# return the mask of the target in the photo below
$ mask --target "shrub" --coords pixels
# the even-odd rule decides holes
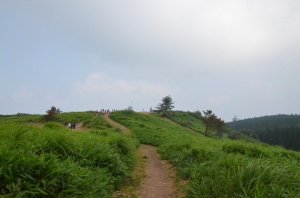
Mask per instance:
[[[228,139],[229,138],[234,140],[243,139],[240,133],[236,131],[230,131],[228,135]]]

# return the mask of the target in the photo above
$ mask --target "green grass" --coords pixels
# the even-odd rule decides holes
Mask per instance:
[[[54,121],[64,123],[62,124],[73,123],[78,123],[84,121],[89,120],[93,118],[95,114],[93,111],[88,111],[84,112],[75,112],[63,113],[57,114]]]
[[[55,122],[46,122],[43,127],[36,127],[25,123],[42,121],[42,116],[32,115],[0,116],[0,197],[111,197],[114,190],[119,188],[131,172],[134,165],[134,152],[140,143],[158,146],[162,157],[170,161],[176,169],[179,177],[189,181],[187,187],[187,197],[228,198],[255,197],[260,198],[287,197],[298,198],[300,193],[300,153],[260,143],[250,143],[243,140],[215,139],[206,137],[200,134],[203,129],[203,123],[193,120],[187,112],[177,112],[171,119],[182,124],[175,124],[154,114],[147,115],[126,111],[110,113],[111,118],[129,128],[133,133],[130,137],[122,134],[100,117],[94,118],[93,112],[80,112],[64,113],[57,115]],[[64,124],[69,122],[83,122],[89,130],[83,133],[67,129]]]
[[[102,116],[98,116],[92,119],[86,120],[83,122],[83,126],[88,128],[104,130],[109,130],[113,128],[113,126],[105,121],[103,117]]]
[[[154,115],[142,115],[134,112],[130,113],[125,111],[121,111],[110,114],[110,118],[127,127],[134,133],[142,144],[147,144],[151,145],[156,146],[163,144],[175,139],[178,140],[184,140],[192,141],[196,138],[201,138],[205,142],[208,140],[202,136],[186,128],[179,125],[174,124],[169,121],[165,120]]]
[[[15,122],[27,122],[27,115],[26,118],[21,118],[1,121],[0,130],[0,197],[63,197],[111,197],[114,190],[119,188],[125,178],[129,176],[133,168],[134,162],[134,153],[139,144],[136,139],[113,131],[106,128],[105,133],[101,130],[95,129],[88,132],[74,132],[66,128],[63,124],[55,122],[46,122],[43,127],[35,127],[31,125],[21,124]],[[59,118],[61,122],[71,118],[71,114],[66,114]],[[88,118],[88,114],[80,118],[75,116],[72,121]]]
[[[87,120],[89,120],[94,117],[95,113],[91,111],[87,111],[85,112],[76,112],[60,113],[56,115],[54,120],[52,121],[63,123],[61,124],[74,123],[78,123]],[[13,122],[17,123],[21,123],[36,122],[36,123],[41,122],[45,122],[43,118],[43,115],[39,115],[21,114],[18,114],[14,115],[0,115],[0,122],[3,123],[11,123]]]
[[[194,113],[190,112],[176,111],[172,114],[167,114],[167,117],[171,120],[182,126],[190,129],[196,132],[198,132],[204,134],[205,132],[205,125],[200,120],[196,118]]]
[[[237,141],[225,139],[218,139],[208,138],[198,133],[192,132],[186,128],[162,119],[154,115],[144,115],[135,113],[121,112],[114,112],[110,117],[116,121],[128,127],[137,137],[141,143],[159,146],[159,151],[165,159],[169,160],[176,168],[178,173],[182,179],[189,180],[187,197],[237,197],[257,197],[261,198],[270,197],[299,197],[300,193],[300,156],[299,152],[288,151],[280,147],[274,147],[258,143],[249,143],[245,141]]]
[[[22,114],[18,114],[16,115],[0,115],[0,123],[4,124],[5,123],[13,123],[11,122],[17,123],[34,122],[41,122],[43,119],[44,118],[40,115],[36,115]]]

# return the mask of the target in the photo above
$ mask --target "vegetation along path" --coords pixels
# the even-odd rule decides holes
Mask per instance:
[[[106,121],[115,126],[118,128],[120,128],[123,133],[128,135],[130,134],[130,130],[124,126],[114,121],[109,118],[109,114],[104,114],[103,116]]]
[[[146,176],[136,191],[136,196],[140,198],[176,198],[174,184],[171,177],[173,175],[172,170],[168,167],[170,167],[164,160],[160,160],[159,156],[156,151],[157,148],[152,146],[146,145],[142,145],[141,153],[147,160],[145,171]],[[109,118],[108,114],[104,115],[105,120],[111,124],[120,128],[125,134],[129,134],[130,130]],[[128,197],[123,195],[118,196],[121,197]]]

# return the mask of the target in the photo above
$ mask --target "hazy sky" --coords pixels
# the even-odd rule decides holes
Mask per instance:
[[[65,112],[93,110],[104,108],[124,109],[133,104],[134,111],[146,111],[160,103],[163,97],[170,94],[175,103],[175,109],[187,111],[204,110],[210,109],[227,122],[237,115],[240,119],[266,115],[300,113],[300,0],[294,0],[186,0],[153,0],[149,1],[139,0],[55,0],[48,1],[32,0],[0,0],[0,114],[31,113],[43,114],[53,105]]]

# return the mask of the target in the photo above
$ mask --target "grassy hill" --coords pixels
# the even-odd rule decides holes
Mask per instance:
[[[166,119],[154,114],[145,115],[129,111],[119,111],[110,114],[110,118],[130,129],[134,133],[130,136],[123,135],[100,116],[94,118],[93,112],[75,112],[58,114],[54,122],[47,122],[38,127],[31,124],[38,122],[43,123],[42,115],[26,115],[0,116],[0,197],[111,197],[113,191],[121,186],[124,179],[131,173],[134,162],[134,152],[140,143],[156,146],[164,159],[169,160],[175,167],[180,178],[188,181],[187,192],[187,197],[275,197],[299,197],[300,191],[299,184],[300,172],[300,152],[289,151],[281,147],[239,140],[222,139],[203,136],[204,125],[189,112],[178,112]],[[64,126],[69,122],[82,122],[87,129],[83,132],[71,131]]]
[[[0,117],[0,197],[22,198],[28,197],[110,197],[114,190],[121,186],[123,180],[130,175],[134,162],[134,153],[135,149],[138,145],[138,141],[134,138],[129,137],[117,132],[107,123],[100,117],[91,120],[92,116],[91,112],[75,112],[73,113],[64,113],[57,115],[56,122],[47,122],[42,126],[35,126],[29,122],[35,122],[42,121],[42,116],[36,115],[32,116],[26,115],[4,116]],[[92,129],[84,132],[71,131],[62,124],[68,122],[83,122]],[[98,130],[99,126],[102,130]]]
[[[226,139],[215,139],[206,137],[201,134],[169,121],[161,118],[156,115],[144,115],[132,112],[124,111],[112,113],[110,117],[114,120],[122,124],[131,129],[141,143],[153,145],[159,147],[159,151],[165,159],[169,160],[177,169],[178,173],[182,179],[188,180],[188,193],[187,197],[296,197],[300,195],[299,183],[300,173],[299,169],[300,161],[300,155],[298,152],[288,151],[280,147],[275,147],[259,143],[249,143],[245,141],[237,141]]]
[[[174,122],[182,126],[190,129],[196,132],[204,134],[205,130],[205,126],[200,120],[195,113],[190,112],[176,111],[172,114],[167,114],[167,116],[165,116]],[[157,116],[160,116],[158,113]]]

